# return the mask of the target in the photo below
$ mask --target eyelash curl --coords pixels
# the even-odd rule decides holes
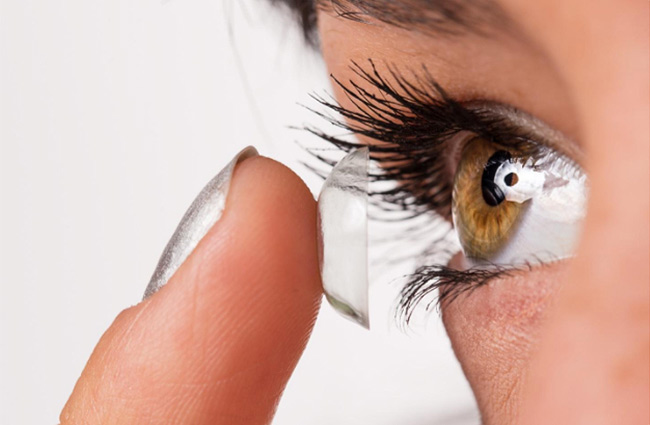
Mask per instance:
[[[451,213],[451,197],[453,176],[448,171],[446,155],[455,136],[466,133],[533,157],[541,155],[540,145],[533,136],[477,103],[465,104],[454,100],[430,74],[425,66],[418,72],[412,72],[406,77],[393,66],[386,65],[389,77],[383,78],[373,60],[368,60],[368,69],[353,61],[351,69],[363,84],[350,80],[345,83],[331,76],[352,107],[348,108],[339,105],[335,100],[316,95],[311,97],[335,115],[309,109],[334,126],[371,142],[361,143],[328,134],[315,127],[307,126],[306,130],[345,152],[361,147],[369,147],[371,160],[378,166],[369,173],[370,182],[396,183],[391,186],[369,191],[369,202],[385,213],[381,220],[406,220],[434,212],[440,217],[449,220]],[[512,272],[513,268],[471,269],[461,271],[442,266],[421,266],[409,277],[401,292],[396,315],[407,323],[412,317],[416,306],[438,288],[437,303],[428,302],[427,310],[444,302],[451,302],[459,296]],[[337,162],[323,155],[321,150],[308,149],[311,155],[331,167]],[[309,166],[313,171],[324,177],[327,173]],[[366,84],[374,90],[365,89]]]

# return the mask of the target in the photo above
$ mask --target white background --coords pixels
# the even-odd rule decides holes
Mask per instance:
[[[0,229],[0,424],[54,424],[96,341],[121,309],[138,302],[164,245],[195,194],[237,151],[249,144],[292,167],[317,192],[320,182],[297,161],[306,157],[294,141],[309,137],[303,132],[286,128],[315,120],[297,102],[315,106],[306,94],[328,90],[327,73],[317,54],[302,46],[297,30],[281,15],[271,14],[263,1],[185,0],[76,0],[60,1],[0,0],[0,139],[1,206]],[[314,334],[280,404],[275,424],[461,424],[478,422],[471,395],[435,313],[425,332],[408,336],[387,325],[369,333],[341,319],[324,303]]]

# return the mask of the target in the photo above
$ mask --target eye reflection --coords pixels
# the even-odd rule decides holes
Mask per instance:
[[[463,252],[471,264],[491,263],[505,265],[515,265],[519,263],[541,262],[571,257],[584,212],[586,195],[586,176],[572,161],[549,148],[542,149],[533,156],[529,153],[518,152],[514,146],[510,151],[479,137],[470,141],[463,150],[454,181],[452,200],[452,214],[456,230]]]
[[[504,192],[495,179],[496,174],[500,167],[512,159],[512,154],[483,139],[475,139],[467,145],[463,151],[454,182],[452,208],[455,227],[466,256],[475,258],[488,259],[498,251],[507,240],[510,233],[517,224],[518,219],[524,206],[520,203],[506,201]]]
[[[496,206],[505,200],[505,195],[495,180],[496,174],[503,164],[507,163],[512,158],[509,152],[503,150],[499,150],[492,155],[485,164],[481,180],[481,188],[484,201],[490,206]],[[511,184],[513,179],[509,178]]]

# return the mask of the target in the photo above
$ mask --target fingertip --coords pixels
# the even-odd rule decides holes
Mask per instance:
[[[241,238],[243,243],[253,247],[268,248],[258,250],[258,260],[275,269],[283,266],[294,270],[305,278],[299,288],[311,291],[313,295],[320,295],[321,289],[318,265],[316,210],[316,202],[304,182],[290,169],[277,161],[259,156],[243,162],[235,172],[227,208],[220,231],[237,233]],[[301,279],[297,279],[286,284],[299,284]]]
[[[225,386],[229,389],[221,393],[214,414],[233,413],[244,411],[263,422],[271,417],[280,395],[303,350],[316,318],[322,295],[318,262],[316,215],[316,202],[302,180],[286,166],[266,157],[254,157],[242,162],[235,171],[223,216],[200,243],[196,251],[181,268],[170,284],[169,296],[174,297],[175,309],[182,309],[186,322],[180,329],[184,347],[195,345],[206,353],[197,361],[211,363],[209,371],[217,380],[236,375],[238,379]],[[193,328],[194,336],[188,340],[184,329]],[[249,397],[257,399],[256,407],[251,409]]]
[[[154,295],[136,306],[121,313],[97,346],[62,416],[62,423],[140,423],[153,420],[157,423],[213,423],[227,418],[228,423],[268,423],[284,387],[302,352],[315,321],[321,298],[316,232],[316,202],[300,178],[282,164],[264,157],[252,157],[239,164],[234,173],[224,213],[174,275],[167,285]]]

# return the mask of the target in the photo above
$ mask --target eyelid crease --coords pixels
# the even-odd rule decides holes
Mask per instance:
[[[469,109],[474,110],[483,114],[492,114],[496,117],[501,117],[505,119],[510,123],[522,129],[527,129],[530,133],[527,137],[556,151],[565,155],[577,164],[582,166],[584,162],[584,153],[579,143],[530,114],[513,106],[494,101],[484,100],[475,100],[462,103]]]

